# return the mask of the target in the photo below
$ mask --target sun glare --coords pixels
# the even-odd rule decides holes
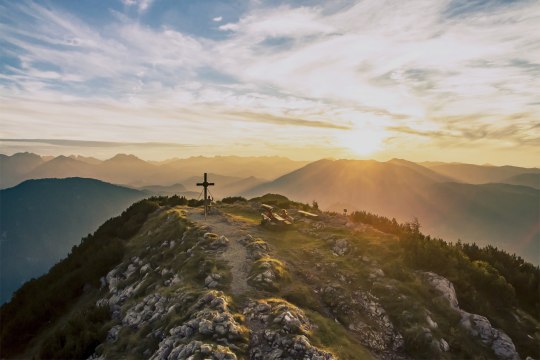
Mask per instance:
[[[344,131],[337,135],[337,140],[340,146],[346,149],[356,155],[369,155],[374,153],[381,149],[383,141],[385,137],[383,133],[376,130],[365,128],[355,128],[353,129]]]

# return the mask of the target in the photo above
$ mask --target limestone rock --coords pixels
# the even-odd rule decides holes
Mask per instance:
[[[349,244],[347,240],[345,239],[340,239],[336,240],[334,245],[332,249],[334,253],[335,254],[339,256],[343,256],[349,252]]]
[[[276,300],[260,300],[251,302],[244,310],[244,314],[253,330],[251,338],[249,353],[250,359],[318,359],[325,360],[335,359],[334,355],[318,348],[312,345],[306,336],[312,328],[310,321],[300,309],[284,301]]]
[[[473,337],[477,337],[483,344],[491,348],[498,359],[503,360],[520,360],[519,355],[511,338],[501,330],[494,328],[486,317],[479,315],[469,313],[459,308],[456,294],[452,283],[447,279],[435,273],[429,272],[424,274],[428,282],[446,298],[450,304],[461,317],[460,325],[466,329]]]

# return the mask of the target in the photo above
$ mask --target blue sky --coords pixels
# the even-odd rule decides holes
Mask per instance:
[[[116,143],[150,143],[154,145],[129,148],[143,158],[217,154],[280,155],[308,159],[327,157],[408,158],[412,160],[437,160],[503,164],[540,165],[540,1],[417,0],[403,1],[366,0],[360,1],[223,1],[151,0],[67,1],[0,1],[0,139],[43,139],[43,142],[0,141],[4,153],[27,150],[50,154],[74,152],[105,157],[118,150],[110,146],[93,148],[49,140],[65,140]],[[183,146],[170,148],[172,142]]]

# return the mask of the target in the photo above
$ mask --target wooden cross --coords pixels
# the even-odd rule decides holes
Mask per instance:
[[[208,186],[212,186],[216,185],[213,183],[209,183],[207,180],[207,173],[204,173],[204,180],[202,183],[198,183],[195,185],[199,186],[203,186],[204,190],[204,215],[206,220],[208,208],[209,203],[207,195],[207,190]]]

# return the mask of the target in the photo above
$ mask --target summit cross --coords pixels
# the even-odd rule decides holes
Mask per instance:
[[[208,182],[207,177],[207,173],[204,173],[204,180],[202,183],[198,183],[195,185],[199,186],[203,186],[204,190],[204,215],[206,220],[208,210],[209,202],[209,200],[207,194],[208,186],[213,186],[216,184]]]

